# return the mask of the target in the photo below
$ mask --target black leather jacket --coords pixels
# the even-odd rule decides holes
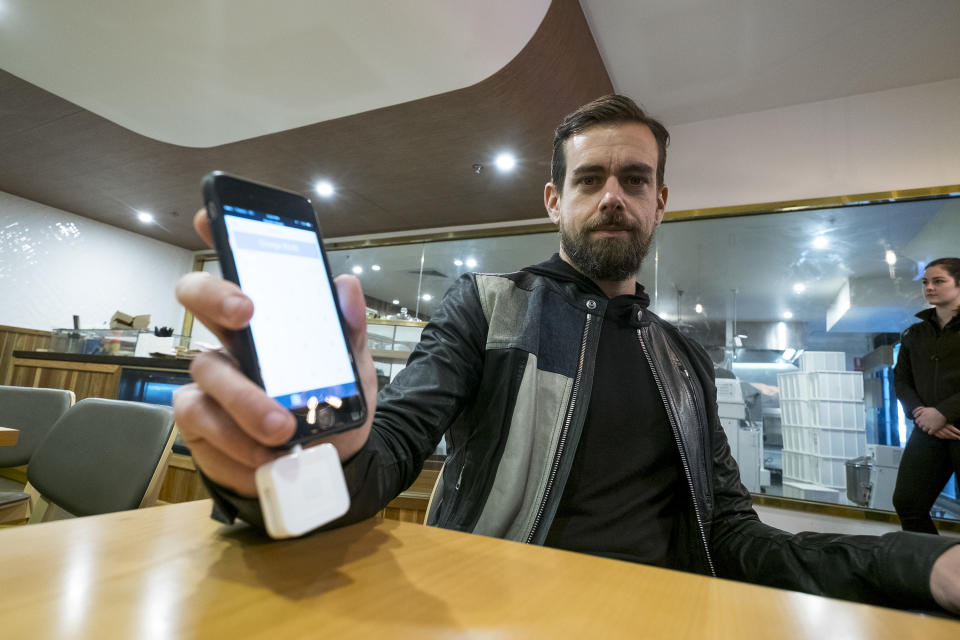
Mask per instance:
[[[930,308],[916,314],[922,321],[909,327],[901,336],[901,346],[895,371],[896,395],[903,405],[906,414],[912,417],[913,410],[920,406],[934,407],[946,417],[948,424],[960,424],[960,315],[956,315],[941,329],[936,324],[936,309]]]
[[[424,461],[446,433],[449,454],[427,517],[430,525],[539,544],[544,540],[563,491],[590,398],[594,358],[607,298],[598,289],[586,291],[576,283],[558,278],[553,260],[509,275],[470,274],[460,278],[448,292],[403,371],[381,392],[371,435],[364,448],[343,465],[352,499],[350,512],[332,527],[371,517],[417,478]],[[653,314],[648,312],[637,334],[658,384],[682,459],[693,508],[683,529],[690,555],[684,569],[772,586],[866,602],[915,607],[932,606],[928,579],[934,561],[952,543],[933,536],[899,532],[877,537],[807,533],[792,535],[761,523],[753,510],[717,416],[712,362],[703,350]],[[241,499],[227,491],[213,487],[222,518],[237,515],[258,524],[262,521],[256,501]]]

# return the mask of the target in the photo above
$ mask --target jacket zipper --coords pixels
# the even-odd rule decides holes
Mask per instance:
[[[568,435],[569,430],[577,400],[581,380],[589,331],[592,317],[588,314],[586,318],[578,364],[570,401],[563,425],[548,479],[543,496],[540,502],[532,528],[527,538],[526,543],[531,545],[540,525],[546,505],[556,478]]]
[[[678,449],[688,486],[690,491],[696,519],[708,566],[712,576],[717,576],[715,571],[706,537],[705,530],[689,465],[685,450],[682,444],[676,419],[667,398],[658,372],[650,355],[640,330],[638,327],[637,336],[646,359],[650,368],[665,408]],[[689,381],[689,374],[681,367],[684,373]],[[688,389],[684,389],[686,393],[690,393]],[[693,408],[697,409],[695,402]]]

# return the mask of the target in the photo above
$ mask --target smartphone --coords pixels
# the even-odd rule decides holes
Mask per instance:
[[[247,329],[230,332],[227,346],[239,361],[243,373],[296,416],[297,430],[283,448],[348,430],[364,423],[367,416],[366,404],[345,328],[315,212],[309,200],[301,195],[252,182],[216,171],[203,178],[203,196],[224,278],[237,284],[252,301],[255,309]]]

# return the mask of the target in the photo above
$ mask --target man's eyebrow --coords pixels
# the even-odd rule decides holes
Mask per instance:
[[[572,177],[578,177],[584,175],[602,173],[606,170],[601,164],[593,164],[591,165],[582,165],[575,168],[572,172]]]
[[[654,169],[651,165],[641,162],[631,163],[618,168],[618,173],[622,174],[627,173],[650,175],[654,173]],[[591,164],[589,165],[581,165],[572,170],[571,176],[575,178],[585,175],[600,174],[605,173],[607,169],[604,165],[598,164]]]
[[[645,163],[631,163],[620,168],[620,173],[637,173],[651,175],[654,171],[653,167]]]

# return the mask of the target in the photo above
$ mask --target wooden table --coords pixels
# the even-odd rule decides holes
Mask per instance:
[[[960,638],[960,623],[821,598],[386,520],[371,520],[343,529],[293,541],[272,542],[245,526],[223,527],[208,519],[208,500],[4,530],[0,532],[0,628],[8,638],[302,638],[565,637],[588,638],[843,638]]]
[[[14,428],[0,427],[0,446],[13,446],[17,444],[19,436],[19,430]]]

